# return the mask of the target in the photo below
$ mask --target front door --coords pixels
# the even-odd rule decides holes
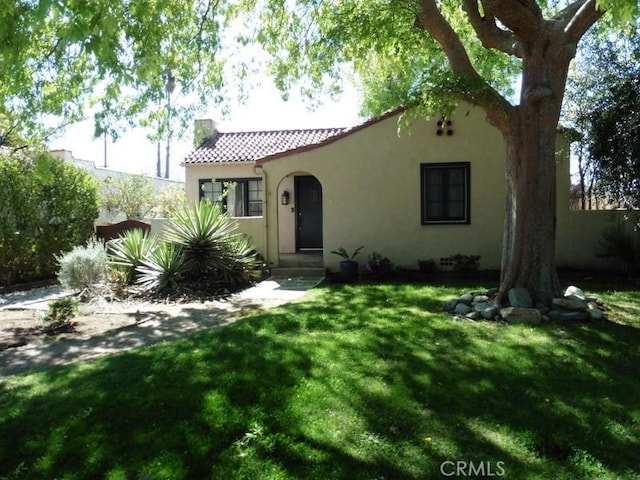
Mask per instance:
[[[296,241],[298,250],[309,249],[322,249],[322,188],[318,180],[312,176],[295,176],[295,184],[297,231]]]

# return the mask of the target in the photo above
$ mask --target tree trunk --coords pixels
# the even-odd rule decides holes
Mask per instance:
[[[555,260],[556,214],[556,146],[557,129],[570,56],[562,54],[563,48],[549,48],[551,41],[538,43],[546,47],[531,48],[524,57],[521,101],[506,123],[500,125],[507,147],[506,174],[507,192],[501,268],[501,281],[498,301],[503,304],[510,288],[524,286],[530,293],[535,305],[550,306],[553,298],[559,295],[560,289]]]

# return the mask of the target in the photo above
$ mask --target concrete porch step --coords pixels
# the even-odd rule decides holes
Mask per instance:
[[[323,267],[314,267],[296,266],[294,267],[275,267],[271,269],[271,276],[277,278],[309,277],[324,277],[326,274],[326,269]]]
[[[279,254],[279,268],[305,267],[320,268],[323,266],[323,261],[322,252],[303,252],[305,253],[285,254]]]

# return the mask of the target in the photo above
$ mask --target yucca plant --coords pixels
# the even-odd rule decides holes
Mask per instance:
[[[187,275],[190,282],[199,283],[203,285],[210,285],[234,287],[248,281],[249,277],[247,270],[255,265],[255,249],[245,237],[236,233],[237,224],[218,205],[208,201],[202,201],[192,206],[187,205],[177,211],[174,217],[169,223],[165,231],[166,240],[181,246],[184,252],[185,258],[189,267]]]
[[[140,229],[134,229],[125,232],[118,238],[108,242],[109,259],[111,266],[123,272],[125,281],[128,285],[132,283],[136,280],[136,268],[140,266],[143,259],[158,246],[158,241],[157,236],[149,234]]]
[[[184,249],[179,245],[167,242],[160,242],[157,247],[148,253],[136,269],[138,275],[137,282],[143,289],[152,290],[159,294],[171,293],[178,290],[185,277],[185,273],[189,270],[189,264],[185,257]]]

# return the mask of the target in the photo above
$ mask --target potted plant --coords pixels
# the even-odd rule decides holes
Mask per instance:
[[[344,279],[349,281],[353,280],[357,277],[358,269],[358,263],[354,259],[358,254],[365,246],[360,246],[350,255],[344,247],[341,247],[336,250],[330,252],[334,254],[339,256],[344,259],[340,261],[340,272]]]

